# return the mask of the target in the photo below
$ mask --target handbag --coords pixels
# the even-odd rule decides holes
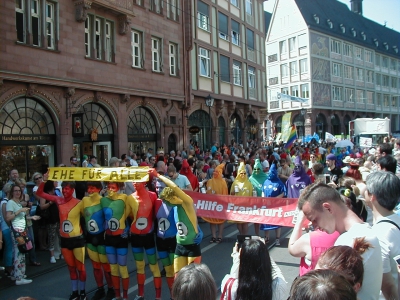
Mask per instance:
[[[24,229],[15,228],[12,226],[10,227],[13,233],[15,239],[18,245],[19,252],[24,253],[26,253],[33,249],[33,246],[31,238],[29,236],[27,227]]]
[[[228,300],[232,300],[231,293],[231,289],[233,284],[235,280],[235,278],[229,278],[225,284],[224,287],[223,291],[221,295],[220,300],[224,300],[226,298]]]

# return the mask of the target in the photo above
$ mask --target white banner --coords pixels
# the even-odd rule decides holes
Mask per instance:
[[[278,101],[290,101],[304,103],[308,103],[309,99],[303,98],[292,96],[286,94],[280,93],[278,91],[277,96]]]
[[[366,147],[368,148],[372,147],[372,138],[360,137],[360,147]]]

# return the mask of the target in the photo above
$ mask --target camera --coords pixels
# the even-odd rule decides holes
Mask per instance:
[[[399,265],[400,267],[400,255],[398,255],[393,258],[396,262],[398,266]]]
[[[260,239],[260,237],[259,236],[245,235],[237,235],[237,240],[238,246],[237,246],[239,250],[241,248],[245,240],[256,239]]]

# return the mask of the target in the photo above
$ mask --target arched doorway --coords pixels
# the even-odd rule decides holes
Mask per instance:
[[[282,116],[280,116],[276,119],[275,126],[275,130],[274,134],[276,135],[278,133],[282,133]]]
[[[240,118],[236,113],[232,115],[230,121],[230,133],[231,131],[230,143],[233,141],[237,143],[242,143],[242,137],[241,139],[242,130],[240,122]]]
[[[226,129],[225,125],[225,121],[223,117],[221,115],[218,119],[218,127],[219,145],[223,145],[225,142],[225,129]]]
[[[327,126],[327,122],[325,117],[322,113],[318,113],[318,114],[316,117],[316,130],[315,130],[318,134],[321,139],[325,139],[325,134]]]
[[[83,105],[82,110],[82,118],[83,136],[73,138],[75,155],[80,158],[84,155],[93,155],[97,157],[97,163],[101,166],[109,166],[109,160],[112,156],[112,150],[114,135],[113,127],[110,116],[104,108],[104,107],[97,103],[91,102]],[[97,132],[97,139],[93,139],[92,134],[93,132]]]
[[[252,115],[249,115],[246,119],[246,139],[248,140],[252,140],[256,139],[258,130],[259,130],[258,126],[257,121]]]
[[[349,124],[351,120],[350,116],[346,115],[345,114],[343,123],[344,125],[344,132],[345,136],[344,138],[350,139],[349,132]]]
[[[167,145],[168,149],[167,148],[169,154],[172,150],[176,151],[178,150],[176,146],[177,144],[177,139],[175,134],[170,134],[168,138],[168,147]]]
[[[209,114],[202,110],[196,110],[191,114],[189,118],[188,125],[189,127],[196,126],[200,128],[200,132],[194,134],[190,133],[190,139],[191,139],[197,143],[200,149],[204,150],[208,148],[208,143],[209,144],[212,125],[212,120],[209,115]],[[211,122],[211,126],[210,128],[210,124]]]
[[[20,178],[30,181],[34,172],[46,172],[48,167],[55,165],[55,159],[56,125],[46,107],[39,100],[25,97],[21,97],[7,102],[0,111],[0,138],[1,142],[0,147],[1,156],[0,161],[0,172],[2,187],[8,180],[8,174],[11,169],[18,169]]]
[[[304,125],[305,121],[304,115],[300,114],[297,114],[293,120],[293,124],[296,126],[298,137],[299,139],[303,139],[303,138],[305,135],[305,129]]]
[[[157,129],[156,122],[153,117],[152,113],[147,108],[142,106],[138,106],[129,115],[127,124],[128,128],[128,148],[134,152],[139,156],[148,151],[148,148],[157,149]]]
[[[335,114],[334,113],[331,117],[331,121],[332,131],[331,129],[333,135],[341,135],[341,130],[340,121],[339,117]]]

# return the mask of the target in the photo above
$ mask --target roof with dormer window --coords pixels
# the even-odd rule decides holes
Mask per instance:
[[[398,58],[400,59],[400,33],[394,30],[377,23],[363,16],[353,12],[349,9],[347,5],[336,0],[295,0],[296,3],[305,21],[310,29],[350,42],[372,49],[380,53]],[[344,24],[346,29],[344,33],[339,24]],[[331,29],[327,20],[329,20],[334,24]],[[315,15],[319,18],[320,22],[315,22]],[[352,27],[356,31],[356,35],[353,34]],[[378,46],[376,46],[375,39],[378,41]],[[386,47],[384,43],[388,43]],[[366,38],[364,39],[364,34]]]

